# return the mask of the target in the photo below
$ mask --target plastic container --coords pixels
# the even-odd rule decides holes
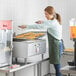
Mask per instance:
[[[74,39],[75,37],[76,39],[76,22],[75,18],[72,18],[70,21],[70,38]]]

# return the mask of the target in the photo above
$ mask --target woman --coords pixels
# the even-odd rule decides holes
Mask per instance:
[[[54,22],[53,22],[53,27],[52,28],[48,28],[48,42],[49,42],[49,58],[50,58],[50,62],[51,64],[54,64],[55,70],[56,70],[56,76],[61,76],[61,73],[60,73],[60,42],[62,38],[62,26],[57,23],[55,19],[56,18],[59,22],[61,24],[61,18],[59,14],[55,13],[55,11],[54,8],[49,6],[47,8],[45,8],[45,12],[47,13],[45,14],[47,18],[49,16],[49,18],[48,19],[53,20]],[[49,15],[48,14],[49,14]],[[48,16],[47,15],[48,15]],[[50,15],[50,16],[49,15]],[[51,16],[51,17],[50,16]],[[55,20],[55,21],[54,20]],[[55,22],[56,22],[56,23]],[[55,24],[55,25],[54,25]]]
[[[55,68],[56,72],[56,76],[61,76],[60,69],[60,42],[62,38],[62,26],[61,26],[56,18],[59,18],[57,17],[56,16],[55,9],[51,6],[49,6],[44,9],[45,15],[45,16],[47,19],[47,21],[39,21],[35,23],[39,23],[38,24],[29,26],[24,25],[20,26],[19,27],[23,29],[27,27],[28,28],[32,28],[36,29],[34,28],[39,29],[43,29],[47,28],[48,41],[49,47],[49,56],[50,60],[49,58],[50,64],[53,64]]]

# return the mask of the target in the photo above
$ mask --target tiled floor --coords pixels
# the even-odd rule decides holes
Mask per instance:
[[[69,64],[66,62],[71,61],[74,59],[74,58],[72,54],[63,54],[61,58],[61,66],[63,67],[67,65]],[[55,74],[55,70],[53,66],[54,65],[50,65],[50,68],[51,70],[49,71],[52,73],[44,76],[57,76]],[[76,75],[70,75],[72,76],[76,76]],[[62,75],[65,76],[69,76],[67,75]]]
[[[50,74],[50,73],[46,75],[43,76],[55,76],[55,74],[54,73]]]

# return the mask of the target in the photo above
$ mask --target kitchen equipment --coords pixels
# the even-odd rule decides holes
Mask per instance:
[[[74,18],[70,20],[70,37],[74,42],[74,61],[73,62],[69,62],[68,61],[69,65],[75,66],[75,70],[76,68],[76,22],[75,18]]]
[[[72,39],[76,38],[76,22],[75,18],[72,18],[70,21],[70,38]]]
[[[12,21],[10,20],[0,20],[0,67],[6,66],[7,65],[11,65],[12,61],[11,57],[12,59]]]
[[[42,54],[45,53],[46,49],[46,40],[40,39],[31,40],[21,39],[16,39],[13,43],[13,57],[15,57],[18,62],[19,62],[23,62],[22,61],[21,61],[23,58],[25,60],[23,61],[25,64],[26,63],[28,62],[26,61],[28,57],[33,56],[38,54]],[[20,60],[20,61],[18,61],[19,58]]]

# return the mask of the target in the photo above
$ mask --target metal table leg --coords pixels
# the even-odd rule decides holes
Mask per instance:
[[[41,63],[40,63],[38,64],[37,65],[37,76],[41,76]]]
[[[15,76],[15,72],[13,72],[13,76]]]
[[[36,71],[35,66],[37,65],[34,65],[34,76],[36,75]]]
[[[9,73],[6,73],[6,76],[9,76]],[[13,76],[15,76],[15,72],[13,72]]]
[[[70,76],[70,73],[68,73],[68,76]]]
[[[9,76],[7,72],[6,75],[7,76]]]

